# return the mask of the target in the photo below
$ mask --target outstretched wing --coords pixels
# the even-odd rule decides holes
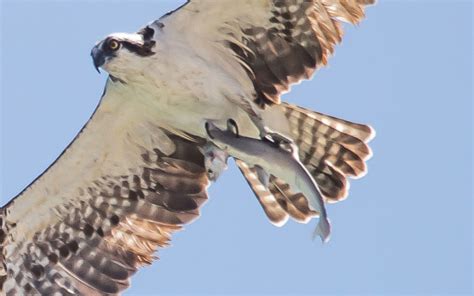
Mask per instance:
[[[130,278],[138,268],[152,262],[156,248],[166,246],[172,233],[198,217],[200,207],[207,198],[208,179],[203,164],[203,157],[198,148],[201,143],[184,139],[153,124],[153,111],[122,97],[109,80],[109,87],[93,117],[74,141],[51,167],[22,193],[0,210],[0,222],[2,226],[0,234],[1,263],[0,274],[0,291],[8,295],[28,295],[32,294],[51,295],[109,295],[119,293],[130,285]]]
[[[279,103],[281,94],[289,89],[292,84],[311,77],[318,66],[326,64],[328,58],[342,38],[342,30],[340,22],[358,23],[364,16],[364,5],[373,4],[375,0],[218,0],[191,0],[179,9],[163,17],[160,22],[164,24],[166,30],[173,30],[174,36],[181,35],[186,39],[193,41],[191,46],[199,46],[204,43],[214,44],[215,50],[228,56],[223,60],[237,59],[253,84],[256,103],[260,105]]]

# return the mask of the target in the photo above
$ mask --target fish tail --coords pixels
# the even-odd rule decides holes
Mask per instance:
[[[330,238],[331,228],[330,220],[326,217],[320,217],[316,228],[313,234],[313,240],[318,236],[320,237],[323,243],[327,243],[328,242]]]

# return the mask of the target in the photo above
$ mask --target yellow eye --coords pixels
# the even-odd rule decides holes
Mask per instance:
[[[119,49],[120,45],[118,41],[114,39],[112,39],[108,42],[108,46],[111,50],[115,51]]]

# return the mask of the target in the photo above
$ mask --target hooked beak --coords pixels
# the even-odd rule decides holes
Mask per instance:
[[[91,54],[93,61],[95,69],[100,73],[100,69],[99,69],[105,62],[105,56],[103,51],[97,45],[92,49]]]

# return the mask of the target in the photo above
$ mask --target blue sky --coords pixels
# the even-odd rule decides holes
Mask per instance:
[[[160,261],[138,273],[126,295],[212,295],[227,295],[402,294],[472,294],[472,135],[472,3],[467,1],[383,1],[368,10],[368,19],[356,28],[348,27],[345,38],[328,67],[318,72],[313,80],[297,86],[284,99],[332,115],[372,125],[378,132],[372,144],[374,156],[369,162],[369,173],[365,178],[353,181],[347,201],[327,207],[333,225],[331,242],[324,246],[310,239],[314,224],[302,225],[290,222],[284,228],[277,228],[268,223],[258,203],[234,166],[210,189],[211,199],[203,209],[201,218],[174,237],[173,247],[160,251]],[[1,205],[19,192],[54,160],[87,120],[99,100],[106,76],[96,74],[88,54],[95,42],[111,32],[131,32],[180,4],[183,1],[100,1],[31,1],[1,0]]]

